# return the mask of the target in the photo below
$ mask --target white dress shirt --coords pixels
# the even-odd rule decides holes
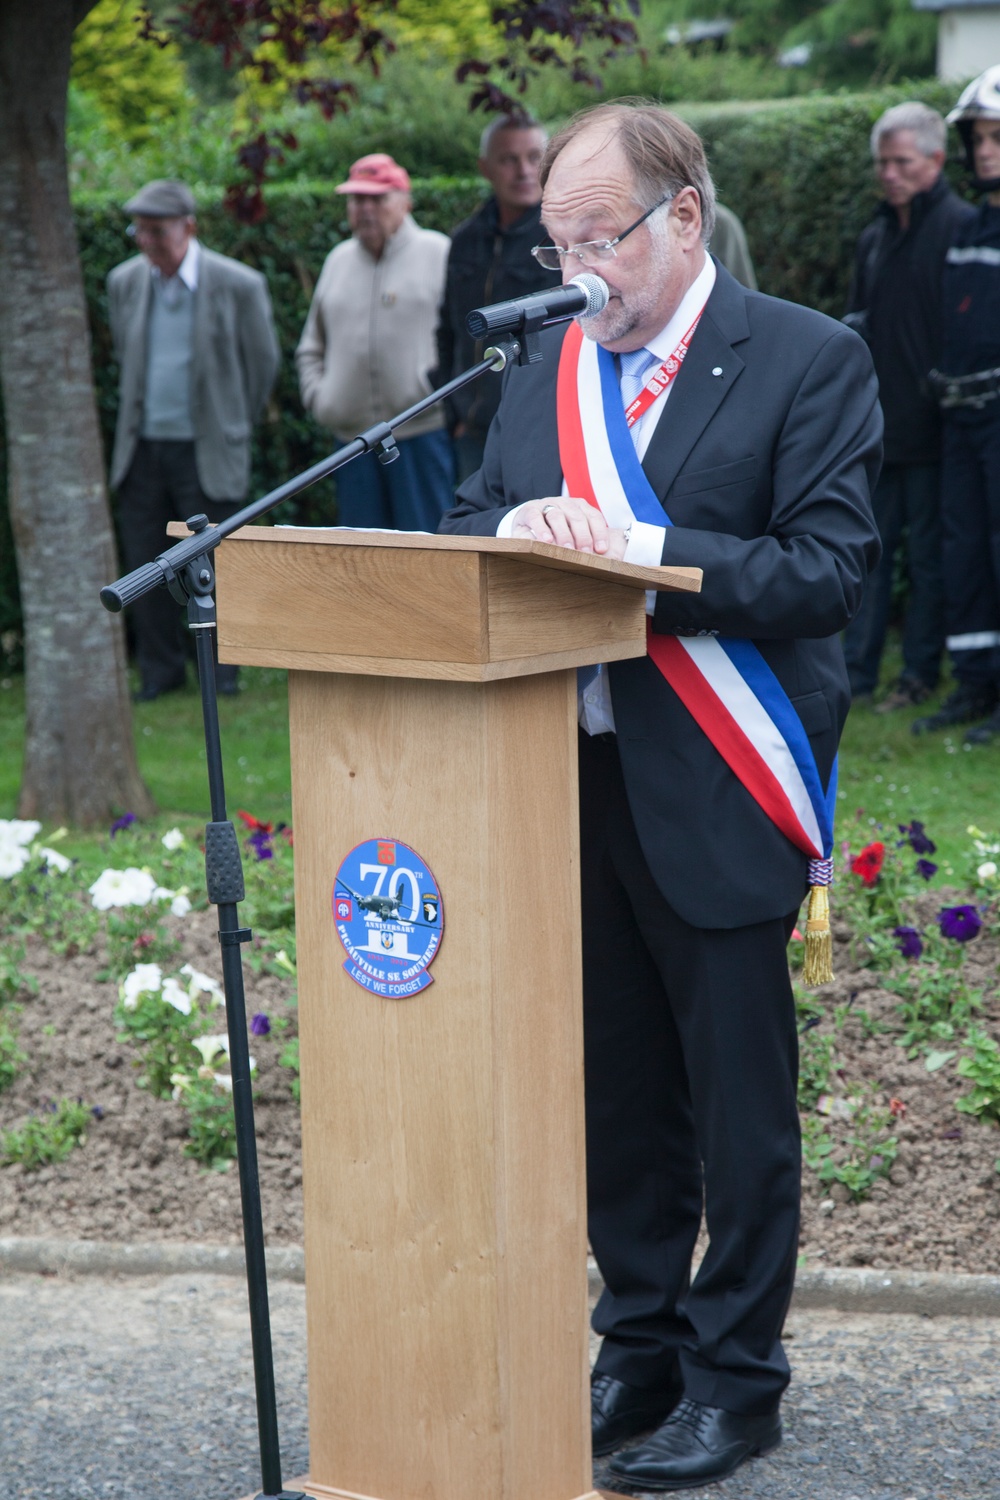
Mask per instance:
[[[192,235],[184,257],[174,277],[165,278],[159,268],[151,265],[152,278],[161,285],[161,293],[168,306],[179,294],[179,283],[183,283],[189,292],[193,293],[197,290],[200,252],[199,240]]]
[[[704,265],[664,328],[644,346],[662,362],[673,354],[706,303],[716,280],[716,267],[710,256],[706,255]],[[602,664],[580,690],[578,720],[588,734],[615,732],[607,668]],[[624,561],[643,566],[661,565],[666,527],[634,520],[631,525]],[[630,432],[640,463],[644,457],[666,404],[674,387],[673,381],[631,426]],[[502,518],[496,534],[500,537],[511,537],[516,519],[523,506],[518,506]],[[656,590],[649,590],[646,597],[646,612],[652,614],[655,608]],[[568,490],[564,480],[562,493],[567,496]]]

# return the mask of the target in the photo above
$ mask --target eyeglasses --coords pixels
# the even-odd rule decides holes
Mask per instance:
[[[620,244],[656,211],[672,201],[674,194],[670,193],[648,210],[639,218],[614,238],[581,243],[564,249],[551,245],[534,246],[531,253],[538,263],[547,269],[560,270],[566,256],[576,256],[583,262],[600,262],[616,258],[616,246]]]

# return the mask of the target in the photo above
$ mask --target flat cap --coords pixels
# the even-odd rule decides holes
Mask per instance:
[[[194,197],[189,188],[181,181],[160,179],[149,182],[124,205],[125,211],[133,215],[155,218],[174,218],[194,216],[196,210]]]

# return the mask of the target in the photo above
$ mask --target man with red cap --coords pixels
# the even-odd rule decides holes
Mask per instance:
[[[411,215],[410,175],[389,155],[375,152],[356,161],[336,191],[346,196],[352,237],[336,246],[325,261],[296,354],[301,394],[306,409],[342,442],[409,407],[432,390],[428,374],[436,359],[435,332],[450,243],[446,235],[419,227]],[[443,411],[436,407],[397,430],[399,459],[387,466],[368,453],[337,471],[338,519],[342,525],[433,531],[453,501],[454,463]]]

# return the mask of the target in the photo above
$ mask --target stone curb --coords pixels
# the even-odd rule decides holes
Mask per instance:
[[[833,1269],[799,1270],[791,1310],[834,1310],[872,1314],[899,1313],[933,1316],[1000,1316],[1000,1275]],[[244,1276],[245,1268],[242,1247],[162,1243],[121,1245],[107,1242],[0,1236],[0,1274],[16,1272],[43,1274],[163,1276],[194,1273]],[[304,1252],[297,1247],[275,1247],[266,1252],[269,1278],[304,1283]],[[591,1297],[599,1295],[603,1283],[592,1259],[587,1266]]]

